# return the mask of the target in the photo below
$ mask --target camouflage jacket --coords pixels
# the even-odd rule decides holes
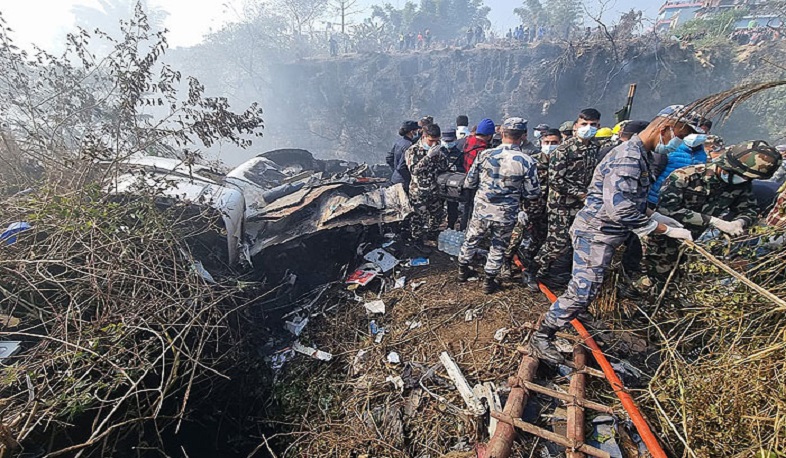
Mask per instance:
[[[782,186],[774,206],[766,218],[766,223],[769,225],[781,228],[786,228],[786,190],[784,190]]]
[[[485,150],[479,154],[469,171],[465,180],[465,187],[477,190],[475,197],[473,218],[477,218],[506,223],[515,223],[517,215],[520,210],[522,200],[536,199],[540,194],[540,188],[535,161],[527,154],[523,153],[518,146],[503,144],[496,148]]]
[[[543,152],[539,152],[530,156],[536,161],[538,179],[541,192],[539,198],[532,200],[526,200],[522,201],[522,207],[528,214],[530,218],[537,217],[544,214],[546,210],[546,204],[548,193],[548,175],[549,155]]]
[[[650,223],[650,218],[646,214],[648,190],[652,182],[648,164],[653,155],[646,150],[637,135],[630,140],[616,147],[600,162],[595,170],[589,187],[585,205],[577,215],[573,226],[576,230],[613,235],[622,235],[634,229],[642,228]]]
[[[747,228],[757,219],[758,207],[749,182],[736,185],[728,184],[719,179],[713,165],[698,164],[678,169],[671,173],[663,184],[657,209],[661,213],[677,220],[696,235],[703,231],[709,224],[711,216],[718,217],[727,213],[731,216],[727,220],[743,219]]]
[[[520,145],[520,147],[521,151],[530,155],[533,156],[536,154],[540,153],[540,148],[539,148],[532,142],[528,140],[524,142]]]
[[[581,207],[593,174],[599,149],[597,142],[591,141],[586,144],[576,138],[571,138],[561,145],[551,153],[548,167],[549,185],[548,206],[558,208],[570,208]]]
[[[421,140],[409,147],[405,154],[406,163],[411,173],[410,197],[417,198],[431,196],[437,196],[437,176],[448,169],[446,153],[446,149],[441,146],[441,152],[432,158],[428,157],[428,153],[431,147],[425,145]]]

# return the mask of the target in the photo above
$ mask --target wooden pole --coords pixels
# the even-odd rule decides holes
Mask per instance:
[[[575,402],[569,403],[567,409],[567,438],[576,442],[583,442],[585,435],[584,427],[585,419],[585,413],[582,404],[586,394],[586,375],[577,371],[571,377],[569,391],[570,395],[575,399]],[[586,364],[587,354],[583,346],[579,345],[574,347],[573,358],[574,363],[578,366],[582,366]],[[566,453],[566,458],[584,458],[585,454],[576,450],[568,450]]]
[[[507,415],[496,412],[491,412],[492,416],[501,422],[499,426],[506,425],[512,425],[530,434],[532,434],[572,450],[577,450],[594,457],[605,458],[611,458],[611,455],[607,452],[585,444],[581,442],[574,441],[548,430],[536,426],[518,419],[513,418]]]
[[[574,404],[586,408],[611,415],[617,415],[613,408],[581,398],[574,397],[574,394],[565,394],[542,386],[532,382],[524,382],[525,387],[531,391],[546,395],[565,402],[569,405]],[[585,374],[578,372],[573,375],[578,375],[585,376]]]
[[[538,366],[538,359],[524,353],[517,372],[517,378],[513,386],[503,409],[502,416],[509,419],[522,417],[529,393],[523,384],[525,382],[533,382]],[[490,440],[485,450],[481,455],[486,458],[508,458],[512,451],[512,445],[516,436],[516,432],[512,422],[501,422],[497,426],[494,436]],[[493,417],[499,419],[495,414],[499,414],[496,412],[490,412]]]

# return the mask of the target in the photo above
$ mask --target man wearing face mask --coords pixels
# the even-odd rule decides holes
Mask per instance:
[[[438,193],[437,176],[448,169],[446,151],[441,142],[441,131],[438,124],[428,124],[424,129],[424,136],[407,150],[405,157],[407,165],[412,177],[409,194],[410,201],[414,210],[410,224],[411,236],[415,248],[425,254],[429,253],[431,250],[425,246],[425,240],[436,232],[444,219],[444,203]]]
[[[455,130],[450,129],[442,132],[442,136],[441,143],[445,150],[448,167],[448,172],[466,172],[463,168],[463,151],[458,148],[458,140]],[[449,229],[454,229],[459,217],[459,202],[452,200],[446,200],[447,212],[447,221]]]
[[[592,319],[587,312],[587,308],[597,295],[616,249],[626,241],[631,232],[641,237],[654,233],[681,240],[692,239],[690,231],[680,227],[678,222],[656,212],[652,213],[647,210],[646,199],[651,181],[649,166],[653,151],[660,145],[668,143],[672,138],[683,138],[690,134],[699,132],[698,122],[699,116],[684,109],[667,116],[656,117],[643,132],[615,148],[595,168],[584,206],[575,218],[571,231],[574,259],[571,279],[567,289],[549,309],[539,329],[534,333],[529,345],[531,353],[545,362],[555,365],[564,362],[564,358],[554,345],[555,333],[577,317],[584,323],[590,323]]]
[[[714,163],[693,165],[678,169],[668,177],[662,188],[657,211],[674,219],[690,230],[694,238],[699,236],[709,227],[713,227],[731,236],[739,236],[757,220],[759,209],[752,188],[752,180],[765,180],[771,177],[780,165],[782,160],[779,153],[765,142],[760,140],[747,142],[732,146]],[[647,238],[644,261],[648,273],[652,279],[662,283],[668,277],[678,257],[680,241],[658,235]],[[722,215],[729,220],[720,219]]]
[[[704,149],[703,145],[707,138],[707,135],[703,133],[695,133],[685,137],[684,140],[674,139],[666,145],[660,145],[656,153],[667,155],[666,165],[653,184],[650,188],[648,199],[648,205],[652,208],[657,207],[660,189],[667,178],[677,169],[688,166],[698,164],[703,164],[707,162],[707,154]],[[668,115],[675,110],[675,106],[670,106],[663,110],[659,115]]]
[[[568,280],[570,269],[566,260],[570,258],[571,246],[569,229],[577,213],[582,207],[595,165],[599,150],[598,143],[593,140],[600,123],[601,114],[595,109],[589,108],[581,111],[574,125],[575,136],[564,142],[550,154],[548,170],[549,193],[547,198],[548,232],[545,242],[540,248],[536,260],[538,267],[536,278],[554,289],[564,287]],[[551,269],[557,260],[563,261],[560,269]]]
[[[534,138],[535,136],[535,141],[533,142],[540,151],[540,140],[544,132],[550,130],[550,127],[546,124],[539,124],[534,128],[533,133]]]
[[[459,256],[459,282],[467,281],[471,274],[470,264],[477,250],[478,245],[483,238],[490,237],[491,243],[485,266],[484,292],[491,295],[497,288],[496,277],[501,269],[505,250],[509,244],[512,231],[520,217],[522,200],[536,199],[540,193],[536,165],[533,159],[518,148],[526,129],[526,121],[521,118],[514,118],[505,119],[502,128],[502,143],[499,147],[486,150],[479,154],[468,173],[465,182],[465,188],[477,189],[473,212]]]
[[[536,154],[540,151],[539,147],[534,144],[533,142],[528,139],[528,134],[526,129],[522,138],[520,147],[521,151],[527,154],[531,155]],[[524,120],[524,125],[527,126],[527,119]]]
[[[500,275],[504,278],[511,278],[513,259],[525,237],[529,237],[529,242],[525,253],[522,253],[521,261],[527,269],[522,272],[522,281],[534,291],[538,290],[537,284],[534,278],[534,273],[537,269],[534,260],[538,250],[545,240],[548,228],[546,209],[548,190],[548,172],[549,156],[559,145],[561,141],[561,135],[558,129],[546,129],[540,137],[541,151],[530,156],[536,161],[537,173],[541,191],[540,196],[536,199],[522,201],[522,210],[526,215],[525,222],[517,222],[511,237],[511,241],[505,253],[502,270]]]
[[[386,161],[392,170],[391,181],[393,184],[402,183],[405,189],[408,190],[411,178],[405,162],[405,152],[413,143],[419,129],[418,124],[414,121],[404,121],[398,133],[400,137],[386,157]]]

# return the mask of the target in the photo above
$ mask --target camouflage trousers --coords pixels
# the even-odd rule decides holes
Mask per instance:
[[[505,251],[509,244],[512,233],[515,225],[515,221],[505,222],[499,222],[473,217],[469,223],[465,236],[464,242],[461,248],[458,260],[459,264],[469,264],[477,251],[479,243],[486,237],[490,238],[490,247],[486,263],[484,269],[487,275],[496,276],[502,267]]]
[[[661,282],[665,282],[675,265],[679,256],[681,241],[670,238],[662,235],[652,234],[643,240],[643,262],[644,272],[653,280]]]
[[[411,216],[410,226],[411,236],[413,240],[420,240],[430,232],[437,231],[445,217],[443,200],[435,197],[431,194],[410,192],[410,201],[414,211]]]
[[[543,324],[556,329],[563,328],[574,318],[582,312],[586,310],[597,295],[602,285],[605,273],[609,267],[616,249],[626,241],[628,234],[612,235],[573,230],[572,234],[573,258],[572,277],[565,292],[552,305],[546,315]]]
[[[530,216],[528,225],[525,226],[518,222],[516,223],[511,236],[511,240],[505,252],[505,259],[513,259],[514,255],[518,252],[522,242],[528,238],[528,243],[526,249],[520,254],[522,263],[529,269],[534,265],[534,259],[539,249],[546,237],[548,227],[545,214],[535,216]]]
[[[535,259],[539,268],[537,274],[538,277],[545,278],[551,273],[552,264],[559,259],[563,257],[569,257],[572,249],[571,243],[570,228],[576,216],[581,208],[577,207],[572,208],[566,207],[549,207],[547,213],[548,223],[547,234],[545,238],[545,243],[541,246]]]

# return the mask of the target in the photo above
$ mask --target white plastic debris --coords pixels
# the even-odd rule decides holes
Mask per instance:
[[[404,382],[401,376],[388,376],[386,379],[387,382],[391,382],[397,389],[400,393],[403,393],[404,387]]]
[[[400,289],[405,287],[406,281],[406,276],[404,276],[397,278],[394,285],[394,289]]]
[[[296,342],[292,345],[292,349],[296,352],[303,354],[322,361],[329,361],[332,359],[333,355],[327,352],[322,351],[314,348],[302,345],[300,342]]]
[[[376,300],[369,302],[365,303],[364,306],[368,313],[373,314],[384,314],[386,310],[384,302],[381,300]]]
[[[272,370],[276,371],[282,368],[286,361],[294,355],[294,351],[290,348],[291,349],[286,349],[276,353],[270,356],[270,366]]]
[[[400,355],[396,352],[391,352],[387,355],[387,359],[388,363],[393,364],[400,364]]]
[[[497,341],[501,342],[505,339],[509,332],[509,330],[508,329],[503,327],[497,330],[494,335],[494,339]]]
[[[384,337],[387,332],[385,328],[380,328],[377,334],[376,335],[374,342],[377,344],[381,343]]]
[[[502,412],[502,406],[498,391],[494,383],[490,382],[486,382],[482,384],[478,384],[473,387],[473,391],[476,397],[486,404],[491,411]],[[493,437],[497,426],[498,420],[490,416],[488,429],[489,437]]]
[[[216,283],[210,272],[206,270],[201,261],[195,260],[192,266],[193,270],[202,278],[209,283]]]
[[[484,414],[486,410],[482,403],[475,394],[466,380],[457,364],[453,360],[447,352],[440,353],[440,360],[457,389],[465,402],[470,412],[475,415],[480,415]]]
[[[364,349],[360,349],[356,355],[353,360],[352,366],[353,374],[358,375],[361,373],[367,361],[368,350]]]
[[[421,286],[427,283],[425,282],[427,281],[421,281],[419,282],[415,282],[411,283],[411,287],[412,291],[414,291],[418,289]]]
[[[379,248],[372,251],[368,253],[364,256],[364,259],[378,266],[383,272],[387,272],[391,270],[399,263],[398,259],[384,249]]]
[[[408,328],[409,330],[413,330],[422,327],[422,322],[420,321],[416,321],[414,322],[410,321],[406,321],[405,324]]]
[[[469,322],[474,320],[477,316],[476,310],[470,309],[465,312],[465,317],[464,315],[465,322]]]
[[[296,336],[300,336],[305,327],[308,323],[308,317],[303,318],[299,317],[295,317],[292,321],[285,321],[284,328],[291,333]]]

